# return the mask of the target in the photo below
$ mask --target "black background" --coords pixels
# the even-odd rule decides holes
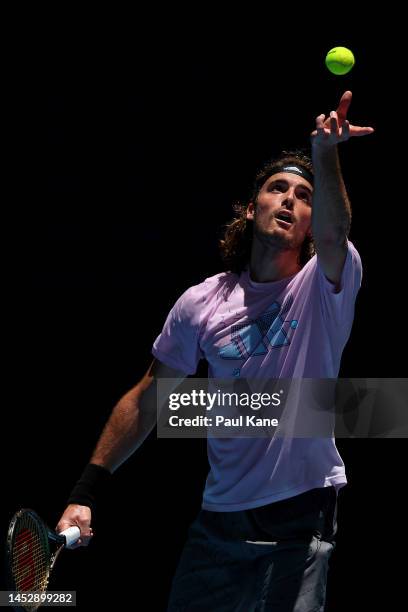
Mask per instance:
[[[231,219],[233,202],[244,199],[258,165],[284,148],[308,146],[315,115],[335,109],[342,92],[351,88],[354,96],[349,115],[352,124],[374,126],[376,134],[341,144],[342,167],[353,209],[352,240],[362,256],[364,272],[352,336],[343,356],[341,375],[355,377],[404,377],[406,183],[404,142],[406,138],[405,101],[402,97],[403,40],[396,31],[398,16],[388,23],[382,15],[345,15],[336,9],[324,16],[300,15],[295,8],[272,14],[236,15],[221,19],[220,15],[165,14],[157,7],[157,15],[148,19],[139,15],[35,15],[13,22],[13,41],[6,54],[12,85],[7,90],[10,109],[5,122],[12,135],[5,163],[6,207],[15,217],[6,234],[6,269],[12,282],[6,293],[4,388],[12,391],[2,410],[2,538],[11,515],[20,507],[32,507],[52,526],[57,522],[71,488],[86,463],[114,403],[144,374],[151,360],[150,348],[175,300],[188,287],[221,270],[216,246],[224,223]],[[119,469],[95,523],[96,536],[90,547],[61,555],[51,587],[77,590],[78,609],[90,610],[104,603],[116,610],[129,601],[129,610],[164,610],[169,586],[189,525],[199,508],[208,465],[203,440],[157,440],[154,431],[137,454]],[[328,596],[328,612],[387,604],[391,610],[400,606],[397,556],[404,527],[405,440],[338,440],[338,446],[348,470],[349,484],[340,497],[338,547],[332,562]],[[323,64],[327,50],[341,44],[354,50],[356,65],[348,76],[334,77]]]

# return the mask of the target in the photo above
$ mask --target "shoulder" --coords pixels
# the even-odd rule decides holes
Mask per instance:
[[[214,301],[223,299],[235,286],[238,280],[238,276],[230,272],[222,272],[206,278],[201,282],[188,288],[179,298],[174,307],[183,319],[187,318],[192,321],[197,320],[205,307],[214,303]]]
[[[362,270],[362,264],[360,255],[354,244],[349,240],[347,240],[346,256],[343,268],[343,276],[350,272]],[[315,254],[303,267],[297,275],[306,276],[318,273],[323,273],[319,257]]]
[[[206,278],[198,284],[190,287],[180,297],[186,305],[193,305],[203,303],[207,303],[233,289],[238,281],[238,275],[230,272],[222,272]]]
[[[348,240],[346,256],[342,270],[340,279],[338,283],[331,282],[326,276],[318,258],[315,257],[305,265],[310,267],[307,272],[311,278],[306,284],[310,289],[311,295],[319,296],[319,302],[323,316],[328,323],[331,329],[337,330],[342,329],[347,329],[348,334],[354,317],[354,310],[356,298],[361,286],[362,276],[362,268],[361,259],[359,254],[353,243]]]

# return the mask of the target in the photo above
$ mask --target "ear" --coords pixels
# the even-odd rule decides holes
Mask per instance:
[[[252,202],[250,202],[247,208],[246,219],[249,220],[253,221],[254,220],[255,210],[255,204]]]

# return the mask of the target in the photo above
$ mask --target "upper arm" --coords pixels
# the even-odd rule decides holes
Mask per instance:
[[[326,278],[335,285],[338,290],[342,275],[342,273],[347,256],[348,249],[347,244],[347,240],[345,237],[343,244],[335,243],[331,241],[323,241],[315,243],[315,247],[318,261],[321,268]]]
[[[170,393],[186,378],[186,374],[179,370],[170,367],[154,358],[145,374],[134,387],[129,390],[123,397],[124,400],[128,400],[132,402],[136,401],[141,412],[145,414],[156,413],[157,409],[157,379],[171,379],[166,382],[165,388],[166,392]]]
[[[184,373],[184,376],[196,373],[198,363],[202,356],[199,338],[203,316],[203,308],[206,295],[201,286],[195,286],[187,290],[177,301],[167,316],[163,329],[153,344],[152,351],[153,356],[162,363],[174,368],[173,372]],[[166,372],[163,377],[170,376]],[[160,365],[158,370],[164,370]]]
[[[179,385],[186,377],[186,374],[179,370],[168,366],[159,360],[154,358],[149,368],[144,376],[139,383],[139,388],[142,392],[142,400],[140,403],[140,408],[143,413],[150,412],[153,406],[156,413],[158,409],[162,408],[163,403],[166,399]],[[157,382],[160,379],[166,379],[165,383],[158,387]]]
[[[155,380],[162,378],[173,379],[178,382],[173,385],[175,386],[185,379],[187,375],[180,370],[168,366],[159,360],[154,358],[143,378],[139,381],[138,386],[140,390],[145,391],[153,382]]]
[[[187,375],[182,371],[168,366],[156,358],[154,358],[149,368],[144,377],[165,378],[184,379]]]

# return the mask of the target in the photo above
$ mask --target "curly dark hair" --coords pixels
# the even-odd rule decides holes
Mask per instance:
[[[310,158],[301,151],[295,151],[283,151],[278,157],[266,162],[256,174],[251,193],[247,203],[238,203],[233,205],[233,209],[236,215],[234,219],[225,226],[224,238],[220,240],[219,245],[225,270],[240,274],[249,262],[253,237],[253,221],[245,219],[249,202],[255,202],[262,187],[267,179],[287,164],[297,164],[313,174],[313,166]],[[315,254],[313,239],[307,236],[302,245],[299,260],[301,267]]]

